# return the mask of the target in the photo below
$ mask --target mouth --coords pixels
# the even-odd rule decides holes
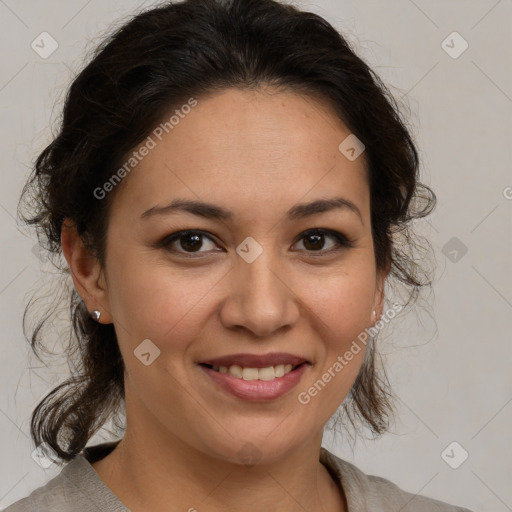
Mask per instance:
[[[216,372],[232,376],[233,377],[246,380],[270,380],[283,377],[289,373],[295,371],[303,365],[310,364],[306,358],[296,355],[285,353],[270,353],[261,355],[253,354],[234,354],[203,361],[199,365],[210,369]]]
[[[280,364],[268,366],[260,368],[256,367],[250,367],[233,364],[228,366],[222,365],[213,365],[205,363],[200,363],[201,366],[222,374],[226,374],[236,378],[249,381],[252,380],[260,380],[267,381],[283,377],[288,374],[309,363],[305,361],[297,365],[287,364]]]
[[[312,363],[303,357],[285,353],[273,353],[264,355],[246,354],[236,354],[203,361],[197,364],[201,371],[210,381],[217,385],[213,390],[218,391],[222,390],[232,396],[245,401],[261,402],[277,399],[286,395],[299,384],[304,374]],[[213,388],[209,384],[204,393],[211,393]]]

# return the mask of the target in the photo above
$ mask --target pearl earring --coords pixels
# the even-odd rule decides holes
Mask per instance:
[[[91,314],[92,319],[96,321],[96,322],[100,322],[99,321],[101,315],[101,312],[98,310],[93,310]]]

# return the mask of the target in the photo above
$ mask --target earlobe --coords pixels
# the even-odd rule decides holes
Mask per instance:
[[[79,234],[75,223],[69,219],[65,219],[62,226],[61,233],[61,242],[62,250],[68,264],[75,288],[90,312],[96,310],[101,313],[101,323],[111,323],[112,321],[109,310],[107,290],[103,277],[103,273],[99,262],[93,253],[87,247]]]

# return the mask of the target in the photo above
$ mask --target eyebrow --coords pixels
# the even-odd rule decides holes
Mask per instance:
[[[155,206],[142,213],[141,218],[147,218],[159,215],[170,214],[181,211],[187,212],[204,218],[217,220],[228,221],[234,219],[234,213],[222,207],[209,203],[200,201],[183,199],[174,199],[171,203],[165,206]],[[351,201],[342,197],[336,197],[328,199],[321,199],[306,203],[299,204],[294,206],[286,213],[286,217],[290,220],[298,220],[313,215],[330,211],[336,209],[345,209],[353,212],[358,215],[362,224],[364,224],[361,212],[357,206]]]

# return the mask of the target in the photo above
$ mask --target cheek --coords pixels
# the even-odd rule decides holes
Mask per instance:
[[[318,280],[308,295],[314,320],[314,332],[320,339],[321,354],[317,371],[310,385],[314,386],[319,377],[321,381],[320,388],[326,387],[322,392],[322,398],[315,406],[320,407],[321,403],[331,403],[334,408],[338,407],[352,386],[360,370],[366,350],[367,330],[371,323],[371,314],[375,290],[375,275],[371,266],[354,266],[345,272],[333,275],[326,279]]]
[[[371,271],[367,270],[366,274],[354,272],[336,276],[324,281],[318,280],[314,293],[309,293],[314,334],[317,339],[318,356],[317,365],[311,375],[300,388],[297,397],[298,402],[306,408],[308,414],[325,422],[333,415],[343,402],[350,390],[360,370],[366,350],[366,345],[359,337],[371,323],[370,311],[373,303],[375,282]]]
[[[174,270],[162,264],[144,264],[141,259],[136,259],[132,262],[118,267],[110,273],[110,288],[114,291],[108,293],[113,315],[123,330],[121,338],[128,338],[130,346],[135,345],[148,338],[160,347],[170,350],[176,349],[194,337],[201,326],[200,317],[205,314],[206,298],[219,280],[219,276],[195,270],[188,272]]]
[[[304,279],[304,293],[303,297],[307,298],[307,306],[318,320],[324,324],[326,331],[326,338],[336,345],[342,345],[349,338],[356,336],[371,324],[371,314],[375,291],[375,273],[368,267],[363,270],[354,268],[345,272],[333,273],[320,279]]]

